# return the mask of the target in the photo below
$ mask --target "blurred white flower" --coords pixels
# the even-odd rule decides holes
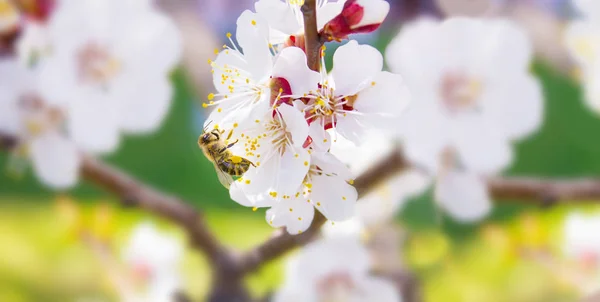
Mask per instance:
[[[136,287],[130,292],[126,292],[122,293],[122,299],[128,302],[161,302],[176,301],[174,296],[180,288],[181,283],[178,270],[179,263],[183,254],[183,246],[179,241],[172,237],[161,233],[150,223],[144,223],[135,228],[127,245],[123,251],[123,259],[131,275],[130,279]]]
[[[304,1],[302,0],[260,0],[255,3],[255,12],[268,22],[270,30],[269,35],[269,42],[273,45],[277,45],[288,42],[288,39],[296,39],[296,35],[303,35],[304,31],[304,21],[300,8]],[[317,28],[320,30],[328,22],[341,12],[345,1],[341,0],[336,2],[331,2],[327,0],[319,0],[317,4]],[[293,40],[291,45],[295,45]]]
[[[233,49],[227,48],[221,51],[214,62],[210,61],[213,73],[213,81],[217,94],[211,93],[208,97],[209,103],[204,103],[203,107],[216,107],[209,116],[207,120],[219,123],[225,120],[247,118],[256,106],[269,102],[270,94],[270,82],[273,66],[273,59],[267,39],[269,27],[260,15],[245,10],[237,21],[236,39],[240,49],[235,44],[228,32],[227,36],[231,41]]]
[[[66,127],[72,140],[85,150],[102,153],[113,151],[118,145],[120,133],[145,133],[153,131],[160,125],[168,110],[172,94],[169,73],[179,59],[181,51],[181,43],[178,31],[172,21],[154,8],[151,1],[87,0],[62,0],[48,22],[48,37],[52,52],[40,59],[40,91],[43,98],[51,104],[64,103],[67,114]]]
[[[600,13],[600,3],[597,1],[581,0],[575,2],[583,15],[582,19],[572,21],[567,25],[564,39],[567,47],[578,66],[577,72],[583,83],[585,94],[585,98],[591,109],[600,114]]]
[[[40,57],[47,56],[51,50],[48,38],[47,28],[45,25],[34,22],[26,22],[24,25],[16,44],[17,55],[24,65],[34,65]]]
[[[368,275],[371,267],[368,251],[355,239],[348,237],[328,238],[309,244],[294,258],[288,264],[284,286],[275,294],[274,302],[316,302],[323,301],[358,302],[400,302],[401,298],[392,283],[386,280]]]
[[[77,182],[81,158],[76,146],[65,134],[62,128],[65,112],[60,104],[48,104],[39,95],[37,90],[38,80],[35,73],[21,65],[16,59],[5,59],[0,61],[0,132],[19,137],[19,144],[13,151],[12,160],[28,162],[30,159],[36,176],[45,184],[56,189],[62,189],[72,186]],[[13,171],[18,174],[24,171]]]
[[[411,169],[389,179],[359,200],[356,207],[356,216],[366,227],[371,227],[389,222],[398,212],[409,198],[422,194],[431,185],[431,178],[425,173],[415,169]],[[357,146],[353,143],[339,136],[332,144],[330,152],[351,168],[355,178],[391,154],[394,150],[392,137],[379,132],[373,132]],[[339,224],[335,224],[330,228],[337,228]]]
[[[415,100],[405,116],[397,124],[398,133],[403,142],[407,157],[450,183],[463,183],[471,177],[447,178],[454,175],[453,170],[480,175],[496,174],[511,163],[513,157],[511,143],[533,133],[542,124],[543,110],[543,99],[540,83],[528,72],[532,54],[532,47],[524,31],[509,21],[499,20],[482,20],[463,18],[452,18],[442,23],[429,19],[422,19],[406,26],[392,42],[386,51],[388,64],[393,71],[402,74],[413,94]],[[489,202],[481,192],[458,191],[454,188],[442,188],[437,190],[438,201],[443,200],[444,208],[449,208],[447,203],[469,203],[462,208],[469,212],[471,208],[486,209],[483,205]],[[464,214],[469,217],[475,219],[470,212]],[[450,212],[459,218],[464,215]]]
[[[600,216],[596,215],[585,215],[581,213],[572,213],[567,216],[564,227],[564,250],[566,255],[590,265],[598,267],[600,264],[600,240],[598,240],[598,234],[600,231]]]

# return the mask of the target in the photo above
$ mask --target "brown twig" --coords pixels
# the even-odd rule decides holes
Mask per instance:
[[[316,0],[305,0],[305,1],[301,8],[303,15],[304,21],[305,47],[307,58],[308,67],[313,70],[319,72],[320,68],[320,60],[321,48],[323,45],[318,30],[317,23]]]

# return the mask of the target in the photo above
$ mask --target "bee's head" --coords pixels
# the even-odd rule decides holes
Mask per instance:
[[[220,139],[220,135],[217,129],[214,130],[209,132],[205,132],[200,136],[199,140],[199,144],[203,144],[203,145],[211,143],[219,140]]]

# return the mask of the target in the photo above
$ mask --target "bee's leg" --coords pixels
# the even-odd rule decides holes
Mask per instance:
[[[239,140],[235,140],[237,141],[231,143],[225,147],[220,150],[219,153],[221,153],[228,149],[232,147],[239,142]]]

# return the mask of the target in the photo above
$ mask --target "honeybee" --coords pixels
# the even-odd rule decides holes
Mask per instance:
[[[232,182],[234,181],[233,176],[240,177],[252,166],[256,166],[249,160],[232,154],[229,149],[235,145],[238,141],[227,144],[223,138],[224,131],[219,131],[218,129],[214,129],[210,132],[205,129],[198,139],[198,144],[207,158],[207,159],[211,161],[216,169],[219,180],[224,187],[229,188]],[[227,137],[227,141],[230,139],[233,131],[230,131]]]

